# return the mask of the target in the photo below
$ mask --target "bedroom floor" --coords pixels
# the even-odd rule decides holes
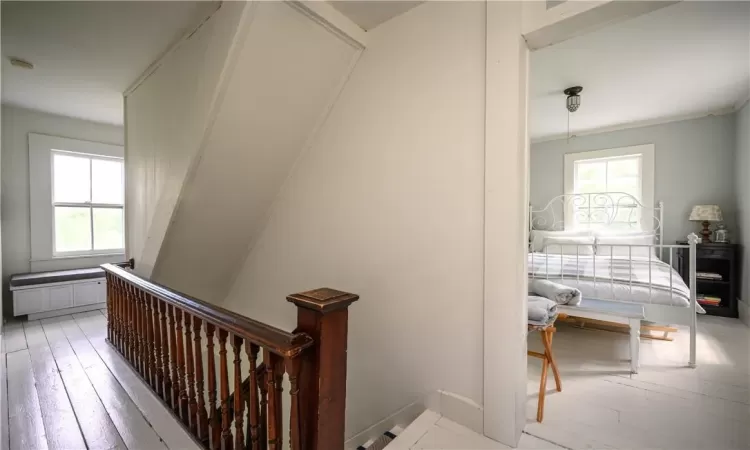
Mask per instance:
[[[581,329],[565,324],[558,324],[553,344],[553,348],[562,376],[563,392],[555,392],[552,375],[548,379],[544,423],[536,423],[535,418],[541,368],[539,359],[529,358],[528,397],[526,433],[567,448],[628,449],[634,448],[685,449],[750,449],[750,329],[738,320],[702,315],[699,319],[698,350],[698,368],[687,368],[689,331],[685,329],[674,335],[674,342],[642,340],[640,374],[630,375],[628,336],[609,332]],[[542,347],[539,332],[529,335],[529,349],[541,351]]]

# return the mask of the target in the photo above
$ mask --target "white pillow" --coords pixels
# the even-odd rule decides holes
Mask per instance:
[[[600,235],[596,237],[596,252],[597,256],[608,256],[624,258],[628,258],[629,256],[636,257],[648,258],[650,252],[652,260],[658,260],[656,252],[656,247],[627,247],[630,245],[653,245],[655,242],[655,235],[650,233],[641,233],[637,234],[611,235],[604,236]]]
[[[594,255],[594,250],[595,238],[592,236],[578,236],[576,237],[546,237],[543,241],[543,249],[542,251],[548,254],[579,255]]]
[[[531,252],[542,252],[544,248],[544,239],[553,237],[557,238],[576,237],[588,236],[593,237],[592,230],[575,230],[557,231],[535,230],[530,231]]]

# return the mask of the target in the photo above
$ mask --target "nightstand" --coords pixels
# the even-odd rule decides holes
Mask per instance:
[[[721,298],[719,306],[709,305],[702,305],[708,315],[712,315],[737,318],[738,314],[737,292],[738,286],[737,266],[738,244],[711,243],[701,243],[697,245],[696,260],[696,271],[720,275],[717,279],[697,278],[697,294]],[[677,271],[689,286],[689,269],[688,248],[678,248]],[[676,242],[681,245],[686,242]]]

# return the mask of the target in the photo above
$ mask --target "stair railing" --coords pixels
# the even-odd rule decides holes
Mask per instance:
[[[281,450],[286,436],[291,450],[339,450],[344,448],[348,318],[348,305],[359,299],[356,295],[325,288],[288,296],[287,300],[297,305],[298,324],[296,330],[290,333],[167,288],[141,277],[122,265],[104,264],[107,279],[107,339],[172,411],[190,433],[207,449],[238,450]],[[283,430],[282,382],[286,374],[290,385],[289,430]],[[233,364],[233,380],[229,380],[229,364]],[[243,349],[249,366],[243,367]],[[233,359],[228,356],[227,343],[231,348]]]

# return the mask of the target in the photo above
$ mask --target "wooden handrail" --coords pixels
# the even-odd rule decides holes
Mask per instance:
[[[345,425],[348,308],[359,296],[326,288],[291,295],[286,298],[297,306],[298,319],[295,331],[291,333],[173,290],[132,273],[133,259],[125,263],[103,265],[107,280],[107,340],[183,423],[187,431],[208,449],[235,450],[280,450],[288,436],[290,450],[343,450]],[[283,411],[284,376],[288,376],[290,400],[288,410]],[[288,414],[288,430],[283,430],[283,414]]]
[[[314,344],[312,340],[306,333],[290,333],[277,328],[243,316],[213,304],[200,300],[145,279],[124,268],[111,264],[105,264],[100,266],[106,271],[128,282],[141,290],[182,309],[199,318],[221,327],[236,335],[249,340],[283,357],[295,357]]]

